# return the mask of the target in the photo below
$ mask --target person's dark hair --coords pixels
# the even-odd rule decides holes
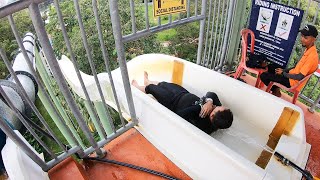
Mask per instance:
[[[225,109],[227,110],[221,111],[216,112],[215,116],[214,116],[212,124],[213,126],[214,131],[218,129],[224,129],[228,128],[232,125],[233,119],[233,114],[230,109]]]

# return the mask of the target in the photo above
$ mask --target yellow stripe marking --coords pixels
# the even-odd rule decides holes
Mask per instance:
[[[174,60],[173,70],[172,77],[172,83],[173,83],[177,84],[181,86],[182,84],[183,79],[184,67],[184,63],[176,60]]]
[[[294,128],[299,119],[300,115],[300,113],[288,107],[285,107],[277,123],[270,134],[268,139],[267,146],[268,146],[274,150],[276,147],[279,141],[282,134],[289,135],[291,134],[291,132]],[[267,165],[273,154],[265,150],[263,150],[260,155],[255,164],[264,169]]]

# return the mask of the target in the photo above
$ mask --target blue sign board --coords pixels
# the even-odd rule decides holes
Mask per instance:
[[[299,9],[288,6],[274,2],[270,1],[262,0],[252,0],[252,7],[249,26],[249,29],[253,31],[255,35],[255,53],[260,54],[264,54],[268,61],[275,63],[285,68],[289,60],[298,32],[302,19],[304,11]]]

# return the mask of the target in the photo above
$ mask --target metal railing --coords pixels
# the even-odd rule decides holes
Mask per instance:
[[[150,19],[148,13],[148,9],[152,7],[148,4],[148,0],[144,0],[144,4],[145,18],[144,17],[145,28],[140,30],[136,30],[136,20],[134,14],[135,9],[137,2],[136,4],[134,0],[129,0],[130,2],[131,16],[131,22],[132,26],[131,33],[125,34],[123,36],[123,43],[124,43],[136,40],[140,38],[165,30],[176,27],[180,25],[197,21],[200,21],[205,19],[206,5],[206,0],[186,0],[187,4],[187,12],[183,13],[178,13],[178,17],[174,21],[172,15],[164,15],[167,16],[169,20],[166,24],[162,24],[161,19],[160,17],[157,17],[157,24],[154,24],[150,23]],[[191,12],[192,9],[190,7],[192,3],[194,6],[194,12]],[[110,1],[110,9],[114,6],[112,1]],[[199,9],[200,7],[201,13],[202,14],[198,14]],[[201,26],[200,29],[205,27]],[[115,2],[116,5],[119,2]],[[140,5],[141,7],[141,4],[137,4]]]
[[[24,92],[21,98],[28,103],[32,110],[50,135],[62,150],[62,154],[58,155],[49,148],[37,134],[22,112],[18,111],[11,99],[7,95],[5,91],[0,86],[0,91],[3,98],[10,108],[43,148],[45,153],[49,155],[47,162],[41,159],[20,139],[16,136],[14,132],[5,122],[6,117],[1,116],[1,129],[25,151],[42,169],[46,171],[72,154],[77,153],[81,158],[85,157],[94,152],[99,156],[103,156],[104,152],[101,148],[107,143],[131,128],[138,123],[135,113],[126,66],[125,58],[119,58],[120,68],[121,70],[129,108],[132,121],[126,123],[122,115],[109,64],[109,60],[102,33],[102,28],[100,23],[96,1],[92,0],[92,5],[102,53],[105,64],[105,69],[109,76],[109,80],[112,87],[113,94],[119,114],[121,123],[121,127],[116,129],[114,125],[114,121],[111,116],[109,108],[104,99],[104,93],[98,79],[89,45],[88,44],[86,33],[83,26],[81,14],[78,1],[74,0],[74,6],[76,11],[83,44],[85,48],[87,57],[102,101],[102,109],[106,114],[106,118],[102,119],[98,114],[91,100],[82,78],[80,74],[78,65],[69,40],[66,30],[58,0],[54,1],[63,37],[81,85],[83,91],[86,97],[88,106],[88,111],[93,112],[91,118],[97,119],[97,124],[95,124],[95,129],[100,132],[100,140],[96,140],[90,130],[83,116],[79,110],[79,104],[77,104],[60,68],[49,40],[39,8],[39,3],[44,1],[30,1],[26,0],[13,3],[6,7],[1,8],[0,17],[7,17],[13,32],[23,55],[31,70],[33,70],[33,77],[38,85],[44,100],[48,106],[47,110],[50,110],[58,123],[63,125],[57,127],[63,134],[71,148],[67,148],[52,130],[33,102],[27,97],[21,84],[10,64],[5,52],[1,49],[1,56],[17,85],[19,91]],[[47,92],[44,82],[32,66],[26,50],[24,47],[13,17],[15,12],[22,10],[26,7],[28,8],[31,20],[43,52],[53,74],[55,80],[61,93],[73,115],[72,119],[76,121],[86,139],[76,138],[77,134],[69,128],[69,122],[64,117],[62,113],[57,106],[60,106],[53,99],[53,95]],[[110,124],[113,133],[108,135],[103,124]],[[113,21],[117,14],[111,14]],[[115,5],[111,1],[109,6]],[[78,141],[88,141],[86,146],[84,142]],[[118,9],[117,5],[112,9]]]
[[[319,12],[320,8],[320,1],[318,0],[308,0],[306,4],[302,4],[301,0],[296,1],[288,0],[285,4],[304,10],[304,15],[300,28],[304,27],[305,25],[310,24],[315,25],[319,30],[320,24]],[[320,92],[318,86],[320,80],[320,76],[319,73],[314,73],[314,74],[309,80],[306,85],[301,92],[299,96],[301,98],[311,104],[311,107],[308,109],[312,112],[314,111],[316,107],[320,108],[319,104],[320,98]],[[303,47],[301,46],[300,39],[301,35],[299,33],[292,51],[301,52],[295,56],[294,57],[292,52],[288,65],[288,66],[292,67],[293,66],[299,61],[303,54]],[[318,36],[317,39],[316,46],[319,53],[320,45],[319,40],[320,36]],[[278,2],[280,3],[284,3],[284,1],[279,0]],[[314,13],[310,13],[310,11],[314,11]],[[306,86],[309,85],[308,87]]]
[[[197,63],[214,70],[221,70],[223,65],[225,65],[226,51],[228,45],[230,41],[230,32],[232,24],[234,17],[235,1],[229,0],[210,0],[209,5],[209,10],[207,18],[205,41],[204,51],[202,55],[202,60],[200,61],[199,57],[201,54],[198,54],[198,59]],[[197,52],[199,53],[199,48]]]
[[[0,85],[0,92],[3,100],[42,147],[47,155],[46,160],[39,158],[26,143],[15,134],[13,130],[7,123],[7,117],[3,116],[0,117],[0,127],[7,135],[11,139],[27,153],[31,159],[39,165],[44,171],[48,171],[52,167],[76,152],[81,158],[85,157],[94,152],[99,156],[103,156],[105,152],[100,148],[118,136],[130,129],[138,123],[135,111],[127,69],[126,62],[124,43],[136,40],[142,37],[146,36],[171,28],[188,23],[197,21],[201,21],[200,39],[203,39],[206,8],[206,0],[196,1],[187,0],[187,12],[180,13],[175,20],[172,15],[168,15],[169,21],[165,24],[161,24],[161,17],[158,18],[158,24],[150,23],[148,12],[149,5],[147,0],[142,4],[137,4],[145,8],[145,29],[137,29],[135,15],[135,9],[137,2],[129,0],[131,20],[131,33],[123,35],[120,21],[118,0],[109,0],[110,14],[115,42],[115,47],[121,72],[123,84],[130,115],[132,121],[127,122],[122,115],[118,98],[111,72],[110,61],[103,34],[103,28],[100,21],[98,6],[96,0],[92,0],[92,8],[94,16],[96,28],[105,66],[105,70],[108,74],[109,80],[119,116],[121,124],[118,130],[115,126],[114,121],[110,113],[110,108],[104,99],[105,93],[99,81],[93,60],[92,49],[89,45],[80,7],[78,0],[73,1],[82,41],[94,80],[98,90],[101,100],[102,108],[99,110],[92,101],[80,73],[77,57],[72,48],[70,39],[67,32],[59,0],[54,0],[53,4],[57,13],[60,30],[78,79],[85,96],[85,102],[87,110],[94,121],[94,126],[99,135],[99,141],[91,132],[87,124],[87,120],[80,111],[81,107],[77,102],[73,93],[64,77],[49,39],[39,8],[39,4],[45,0],[25,0],[23,1],[18,1],[1,8],[0,13],[0,18],[7,17],[16,40],[27,63],[32,71],[33,77],[39,88],[39,93],[38,95],[54,122],[54,126],[62,133],[68,144],[65,144],[57,135],[48,124],[47,119],[40,112],[33,101],[28,98],[4,51],[0,48],[0,54],[17,86],[19,91],[23,92],[21,99],[26,102],[30,106],[36,117],[40,120],[45,132],[62,151],[58,154],[48,147],[48,146],[38,135],[36,131],[42,129],[30,122],[30,118],[24,115],[24,112],[19,111],[12,100],[7,96],[7,92]],[[15,13],[25,9],[27,7],[35,31],[39,45],[35,50],[35,56],[39,73],[36,72],[25,48],[19,34],[25,32],[20,32],[13,17]],[[60,100],[53,91],[54,88],[58,88],[61,94],[61,98],[66,101],[67,107],[63,106]],[[53,76],[47,74],[43,64],[45,60],[48,64]],[[106,124],[111,126],[112,132],[108,133],[106,129]],[[194,4],[194,12],[191,12],[190,4]],[[53,87],[52,80],[56,83],[57,87]],[[77,131],[73,126],[77,126],[81,129]],[[67,114],[65,107],[72,112]],[[102,110],[106,115],[100,116]],[[203,43],[199,42],[200,50]]]
[[[54,6],[56,10],[59,24],[64,41],[86,99],[86,107],[91,119],[95,119],[95,128],[99,134],[99,140],[95,139],[88,126],[85,117],[81,114],[79,105],[76,101],[73,94],[68,85],[58,64],[57,58],[51,45],[38,5],[45,0],[25,0],[16,2],[0,9],[0,18],[7,17],[14,35],[24,57],[27,61],[29,67],[33,70],[34,78],[39,87],[42,101],[46,104],[47,110],[51,112],[51,116],[71,148],[67,148],[51,129],[33,102],[28,99],[4,51],[1,49],[0,54],[17,86],[22,93],[22,98],[31,108],[55,142],[62,150],[62,154],[56,155],[35,133],[32,125],[28,124],[28,120],[16,107],[0,85],[0,93],[10,108],[18,118],[33,135],[49,155],[50,159],[46,161],[39,158],[14,132],[6,122],[6,117],[0,116],[0,128],[25,151],[42,169],[46,171],[72,154],[77,153],[81,158],[95,152],[100,156],[105,155],[101,147],[137,124],[138,120],[136,116],[127,69],[124,44],[158,32],[192,22],[200,21],[200,26],[197,59],[197,63],[214,70],[221,70],[228,63],[236,61],[240,37],[239,33],[244,23],[246,16],[240,15],[245,13],[246,5],[246,0],[241,1],[225,0],[187,0],[187,12],[178,14],[176,20],[172,15],[168,15],[168,22],[163,24],[159,16],[156,24],[150,23],[148,0],[141,3],[131,0],[126,1],[130,8],[131,32],[123,35],[120,17],[118,0],[109,0],[110,15],[117,56],[122,77],[123,85],[132,121],[126,122],[121,113],[120,105],[111,72],[110,60],[103,33],[104,28],[101,24],[98,7],[96,0],[92,0],[92,8],[101,51],[106,71],[108,75],[116,105],[116,109],[119,113],[121,125],[118,130],[114,124],[114,120],[110,114],[109,107],[104,98],[105,94],[97,76],[93,56],[84,25],[81,11],[78,0],[73,1],[82,41],[90,67],[102,104],[102,111],[106,113],[105,117],[99,116],[99,111],[91,100],[80,73],[79,66],[67,32],[59,1],[54,0]],[[73,117],[68,117],[61,106],[50,90],[46,77],[40,77],[33,68],[29,57],[20,37],[13,17],[15,12],[25,9],[27,6],[33,26],[44,55],[40,58],[45,58],[49,65],[56,83]],[[144,28],[138,30],[135,14],[137,7],[145,9]],[[75,120],[87,142],[83,142],[79,135],[72,126]],[[317,14],[312,20],[312,24],[318,24]],[[106,132],[106,124],[110,125],[112,133]],[[300,7],[300,0],[299,0],[296,7]],[[190,6],[194,6],[194,12]]]
[[[240,4],[235,2],[235,7],[233,12],[236,14],[230,15],[235,19],[231,20],[229,18],[230,14],[224,17],[226,21],[231,21],[231,32],[229,39],[224,36],[223,41],[227,41],[227,49],[223,48],[224,46],[216,46],[214,42],[212,47],[217,47],[214,53],[213,49],[211,52],[215,54],[212,59],[208,59],[208,55],[210,55],[210,50],[205,50],[207,53],[207,57],[204,53],[203,58],[202,65],[215,70],[220,70],[221,68],[221,64],[237,65],[240,59],[238,55],[240,52],[240,41],[239,43],[240,37],[233,34],[236,33],[238,34],[245,23],[244,21],[244,17],[247,18],[247,25],[248,27],[250,14],[245,14],[250,12],[251,4],[252,0],[244,1]],[[315,25],[319,30],[320,26],[320,17],[319,19],[320,1],[318,0],[305,0],[307,1],[295,0],[297,1],[289,0],[285,1],[281,0],[274,0],[276,2],[284,4],[304,10],[304,16],[300,28],[304,27],[306,24],[310,24]],[[308,81],[308,88],[306,85],[300,94],[299,97],[311,104],[310,111],[313,112],[317,106],[319,108],[320,91],[317,89],[319,82],[319,74],[315,73]],[[292,52],[297,52],[291,54],[289,61],[288,66],[292,67],[299,61],[303,54],[303,48],[300,42],[300,33],[299,33],[294,46]],[[216,25],[215,30],[212,31],[216,34],[209,34],[209,38],[211,36],[209,47],[211,47],[211,40],[213,36],[216,40],[216,37],[220,38],[223,37],[218,35],[224,33],[223,28]],[[318,50],[320,49],[320,45],[319,40],[320,36],[319,35],[316,44]],[[212,20],[213,22],[221,17],[216,17],[218,18]],[[250,7],[245,7],[247,3]],[[207,17],[209,22],[211,17]],[[212,12],[218,11],[214,9]],[[205,48],[207,48],[207,44],[206,42]],[[212,29],[214,26],[212,22],[212,24]],[[227,25],[222,23],[225,27]],[[219,45],[219,38],[217,44]],[[224,55],[225,52],[227,56]],[[209,66],[213,64],[214,66]],[[208,25],[210,24],[208,21]],[[216,66],[218,64],[220,66]]]

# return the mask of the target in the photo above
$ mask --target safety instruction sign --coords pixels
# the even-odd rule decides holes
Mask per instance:
[[[254,52],[257,54],[264,54],[268,61],[275,63],[284,68],[285,68],[289,60],[293,47],[295,43],[298,32],[302,19],[304,11],[299,9],[282,4],[277,3],[272,1],[264,0],[252,0],[252,7],[250,19],[249,28],[254,32],[255,36],[255,45]]]
[[[186,10],[186,6],[187,0],[153,0],[154,6],[154,17],[160,16],[163,15],[176,13],[181,12],[185,12]]]

